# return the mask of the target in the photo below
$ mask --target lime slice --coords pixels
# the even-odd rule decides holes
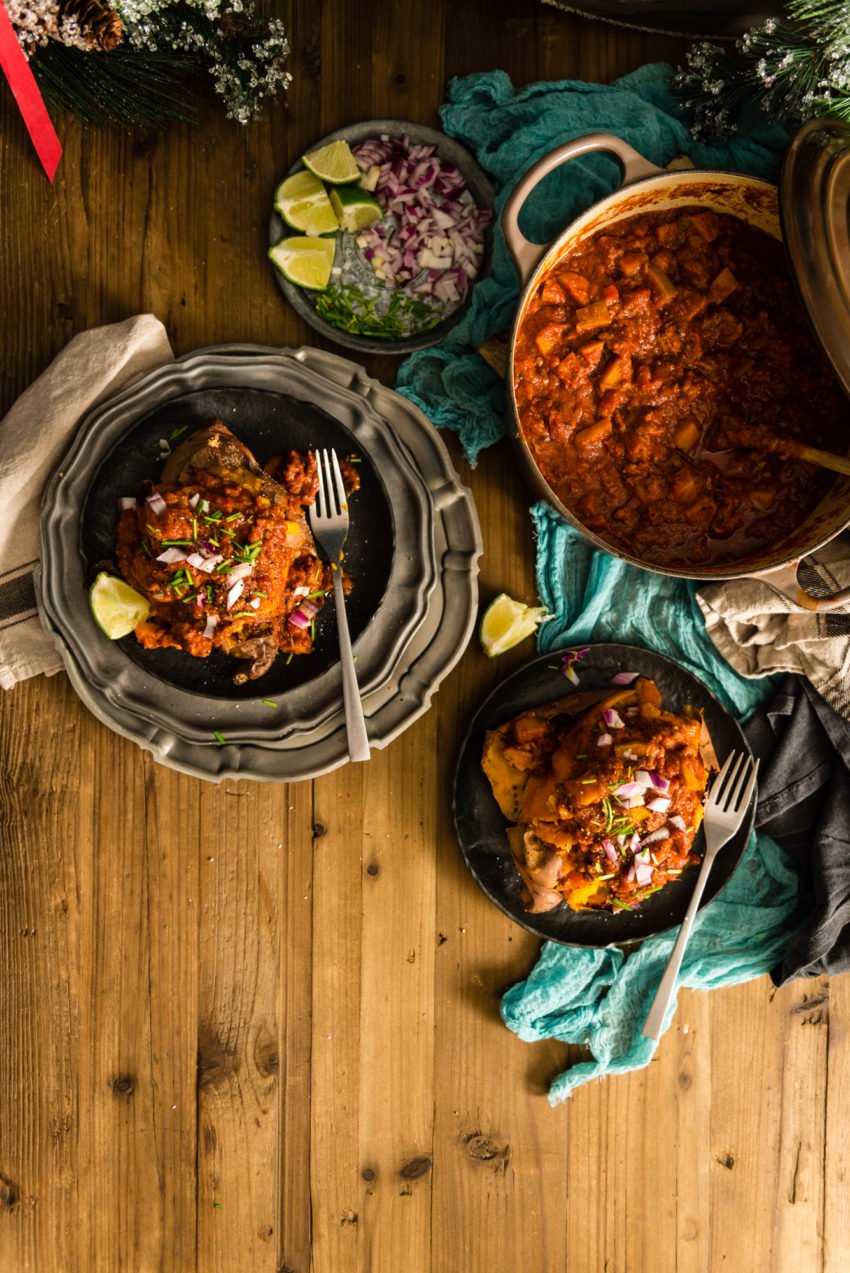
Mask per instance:
[[[284,239],[269,249],[268,256],[286,280],[304,288],[321,291],[326,288],[330,279],[336,248],[336,239],[330,238],[300,237],[295,236]]]
[[[338,140],[303,156],[303,163],[316,177],[333,185],[356,181],[360,175],[360,170],[347,142]]]
[[[342,230],[353,233],[365,228],[381,218],[384,210],[376,197],[358,185],[339,185],[330,192],[330,202],[337,221]]]
[[[274,206],[288,225],[311,236],[315,236],[338,231],[338,221],[324,186],[320,180],[310,172],[301,171],[285,179],[278,187],[275,193]]]
[[[95,621],[109,638],[115,640],[130,634],[141,621],[148,617],[151,611],[150,602],[122,579],[101,571],[97,576],[89,591],[89,603]]]
[[[481,644],[487,657],[494,657],[512,648],[535,631],[540,624],[552,617],[543,607],[530,607],[502,593],[493,600],[483,615],[479,630]]]

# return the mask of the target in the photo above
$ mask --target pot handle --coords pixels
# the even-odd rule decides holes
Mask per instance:
[[[506,202],[501,219],[502,228],[507,245],[518,272],[521,286],[525,284],[549,245],[533,244],[523,236],[518,225],[519,214],[526,200],[536,186],[547,174],[570,160],[585,154],[600,151],[611,154],[620,162],[623,172],[621,186],[647,176],[657,175],[665,170],[652,164],[619,137],[606,133],[594,133],[577,138],[554,149],[535,163],[520,180]]]
[[[834,593],[823,597],[815,597],[800,584],[798,577],[799,566],[804,559],[800,558],[777,570],[754,574],[750,577],[765,584],[790,603],[792,608],[799,608],[812,612],[821,612],[832,611],[850,602],[850,587],[840,589]]]

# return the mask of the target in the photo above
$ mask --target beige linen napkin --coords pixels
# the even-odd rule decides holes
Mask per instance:
[[[39,673],[54,674],[62,663],[52,639],[40,627],[35,601],[32,572],[38,560],[40,500],[43,487],[68,448],[80,420],[89,409],[118,391],[139,375],[174,358],[163,324],[150,313],[78,334],[16,402],[0,424],[0,672],[0,686],[7,690],[19,681]]]
[[[850,718],[850,608],[820,613],[798,609],[764,583],[753,579],[739,579],[711,585],[700,590],[697,595],[709,635],[722,656],[743,676],[757,677],[779,672],[803,674],[835,711]],[[799,571],[799,581],[813,596],[824,596],[850,585],[850,538],[841,535],[804,562]]]

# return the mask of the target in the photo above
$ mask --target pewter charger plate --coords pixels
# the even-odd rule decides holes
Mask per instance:
[[[280,660],[266,677],[238,690],[230,684],[231,667],[208,667],[178,652],[143,652],[132,638],[110,643],[94,624],[87,605],[86,582],[108,542],[108,527],[118,486],[158,471],[152,443],[178,418],[193,428],[213,412],[264,459],[292,445],[341,445],[363,457],[365,501],[360,525],[370,531],[352,544],[351,573],[363,581],[361,606],[354,606],[354,648],[371,746],[383,747],[427,709],[434,691],[465,649],[475,618],[480,531],[470,494],[459,481],[439,436],[417,407],[368,377],[360,366],[338,356],[307,348],[295,351],[232,344],[196,352],[143,377],[86,417],[68,454],[45,491],[42,519],[42,564],[36,586],[42,624],[53,634],[72,683],[87,707],[107,725],[146,748],[162,763],[203,778],[250,777],[273,782],[315,777],[347,761],[334,621],[330,609],[317,634],[317,654],[293,660],[291,669]],[[357,540],[357,496],[352,502],[352,539]]]

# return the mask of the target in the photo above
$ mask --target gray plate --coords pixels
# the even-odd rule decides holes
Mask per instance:
[[[316,776],[347,761],[338,662],[316,660],[317,676],[304,680],[305,655],[295,684],[280,684],[270,696],[278,707],[266,708],[261,680],[249,699],[188,689],[167,669],[159,675],[130,655],[126,642],[110,642],[96,629],[87,607],[86,582],[93,564],[85,526],[90,498],[115,455],[125,454],[134,437],[145,440],[148,421],[162,411],[223,395],[233,405],[262,393],[323,412],[352,436],[353,444],[378,474],[393,519],[394,541],[388,582],[375,614],[354,641],[370,743],[381,748],[428,708],[434,690],[460,656],[471,634],[475,616],[480,532],[470,494],[458,480],[442,442],[420,411],[346,359],[308,348],[294,351],[232,345],[195,352],[144,377],[86,417],[69,453],[45,490],[41,529],[42,563],[36,586],[42,622],[55,638],[72,683],[87,707],[107,725],[145,747],[162,763],[215,781],[231,775],[285,781]],[[216,729],[228,740],[222,748],[213,737]],[[233,429],[239,434],[238,406],[234,405]],[[330,627],[319,640],[336,641]]]
[[[440,157],[459,168],[479,208],[492,208],[494,192],[486,176],[469,153],[457,142],[442,133],[412,121],[377,119],[347,126],[327,135],[309,147],[311,151],[337,140],[343,140],[354,146],[384,134],[394,137],[408,137],[416,144],[435,146]],[[348,333],[325,321],[315,310],[313,293],[290,283],[272,266],[279,285],[290,304],[310,326],[338,344],[365,352],[401,355],[436,344],[458,323],[469,307],[472,290],[450,315],[428,331],[395,341]],[[357,270],[358,251],[350,234],[342,232],[337,236],[336,265],[344,258]],[[277,212],[273,211],[270,218],[269,245],[275,245],[285,236],[298,233],[286,226]],[[483,261],[476,282],[489,272],[492,253],[492,221],[485,231],[485,247]],[[362,262],[362,278],[373,278],[371,268]],[[286,176],[304,168],[299,159]]]

